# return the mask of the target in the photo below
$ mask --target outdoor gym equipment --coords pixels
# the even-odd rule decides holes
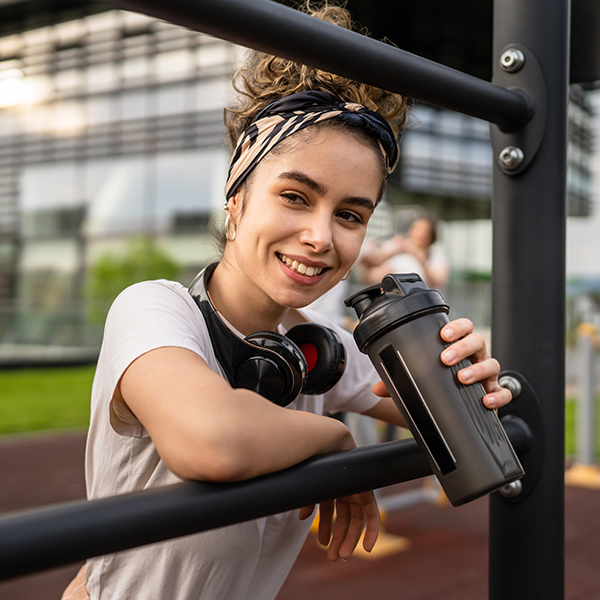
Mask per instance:
[[[492,332],[494,354],[524,391],[501,413],[505,426],[518,430],[524,438],[522,423],[531,431],[531,440],[522,446],[513,442],[520,454],[526,474],[520,483],[490,497],[489,600],[564,599],[564,368],[566,173],[568,79],[570,40],[570,0],[496,0],[494,4],[493,83],[486,82],[266,0],[110,0],[114,7],[140,12],[237,43],[285,57],[489,121],[494,155],[492,215],[493,219]],[[126,517],[141,519],[147,508],[146,521],[134,543],[148,543],[152,535],[164,540],[190,526],[191,515],[182,508],[199,509],[209,492],[232,495],[215,509],[213,526],[293,508],[285,487],[297,480],[306,466],[268,477],[269,486],[251,500],[244,494],[236,505],[233,498],[247,488],[190,483],[140,493],[131,498],[104,499],[67,508],[50,509],[50,513],[9,518],[0,524],[0,568],[4,578],[72,561],[116,548],[132,530],[103,527],[93,514],[96,506],[114,521],[119,516],[114,512],[130,505]],[[366,489],[421,476],[429,472],[424,457],[416,447],[398,443],[353,451],[342,457],[317,459],[309,465],[335,465],[325,478],[305,481],[296,506]],[[366,458],[368,478],[352,480],[355,457]],[[149,506],[169,506],[171,519],[160,522]],[[79,532],[77,553],[68,548],[75,531]],[[237,512],[239,506],[257,505],[254,514]],[[38,543],[49,532],[51,542],[41,551]],[[380,462],[379,452],[392,452],[393,458]]]

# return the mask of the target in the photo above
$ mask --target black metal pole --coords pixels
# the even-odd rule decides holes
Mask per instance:
[[[289,469],[244,482],[223,484],[190,481],[129,494],[95,500],[65,503],[0,519],[0,581],[109,553],[229,525],[314,504],[326,500],[424,477],[432,473],[427,460],[413,439],[359,448],[348,452],[315,457]],[[504,425],[516,452],[527,452],[531,443],[530,431],[516,419]]]
[[[413,439],[361,448],[347,452],[317,457],[283,471],[240,483],[220,484],[190,481],[145,491],[86,502],[72,502],[0,519],[0,580],[6,579],[60,566],[92,557],[220,527],[314,504],[331,498],[340,497],[426,476],[432,473],[426,459]],[[513,432],[519,444],[527,444],[520,431]]]
[[[516,175],[508,174],[496,164],[494,169],[493,218],[493,309],[492,348],[503,367],[523,374],[535,390],[542,406],[544,438],[533,442],[543,444],[543,457],[538,481],[527,494],[509,500],[495,493],[490,502],[490,600],[564,599],[564,411],[565,221],[567,125],[570,0],[496,0],[494,16],[494,54],[496,77],[500,74],[498,63],[502,49],[516,42],[537,57],[546,87],[547,117],[539,150],[526,169]],[[523,132],[524,139],[529,135],[527,127]],[[518,397],[511,405],[518,406]]]
[[[454,110],[498,124],[507,130],[517,128],[530,117],[532,106],[523,95],[409,53],[332,24],[322,21],[270,0],[120,0],[107,0],[112,6],[145,14],[224,39],[240,45],[257,49],[405,95],[438,106]]]

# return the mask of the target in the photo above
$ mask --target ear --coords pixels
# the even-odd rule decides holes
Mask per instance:
[[[242,209],[243,199],[243,186],[239,186],[235,192],[229,199],[226,203],[225,208],[226,212],[230,215],[232,220],[235,222],[238,218],[241,213]]]

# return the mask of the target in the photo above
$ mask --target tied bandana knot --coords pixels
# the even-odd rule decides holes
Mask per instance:
[[[363,130],[377,142],[386,160],[387,174],[391,173],[397,162],[399,153],[395,136],[389,124],[381,115],[357,103],[344,102],[329,93],[317,91],[305,91],[276,100],[260,112],[239,138],[231,160],[225,191],[226,199],[231,197],[265,155],[282,140],[308,126],[330,119],[335,119],[349,123]]]

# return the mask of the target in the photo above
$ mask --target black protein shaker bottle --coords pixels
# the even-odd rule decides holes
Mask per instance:
[[[448,344],[441,339],[440,330],[448,321],[449,307],[440,292],[429,289],[418,274],[387,274],[381,283],[362,290],[346,300],[345,304],[355,310],[360,321],[353,332],[360,351],[368,355],[429,462],[451,503],[458,506],[491,492],[523,476],[524,472],[495,411],[486,408],[481,400],[485,394],[482,384],[464,385],[457,380],[457,371],[471,364],[467,359],[452,367],[443,364],[439,355]]]

